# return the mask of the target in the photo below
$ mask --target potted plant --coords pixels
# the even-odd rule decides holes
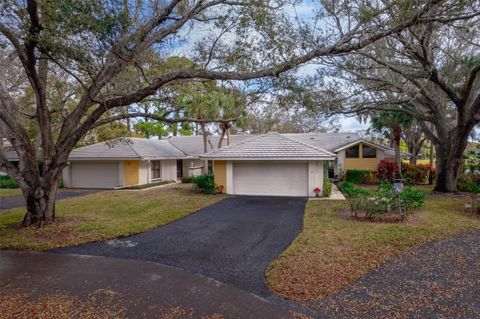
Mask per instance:
[[[321,194],[321,190],[318,186],[314,188],[313,191],[315,193],[316,197],[319,197],[320,192]]]

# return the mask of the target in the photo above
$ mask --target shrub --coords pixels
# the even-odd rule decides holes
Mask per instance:
[[[466,192],[479,193],[480,191],[480,182],[479,177],[473,174],[466,174],[459,177],[458,176],[457,183],[457,190],[462,192]]]
[[[398,170],[396,163],[385,160],[381,160],[383,161],[380,161],[377,167],[377,178],[381,181],[386,181],[393,182],[397,176]]]
[[[323,193],[321,194],[325,197],[330,197],[330,196],[332,192],[332,185],[329,179],[328,178],[324,178],[323,189]]]
[[[388,182],[382,182],[373,193],[371,193],[349,182],[342,182],[338,185],[349,201],[352,216],[356,217],[360,211],[365,212],[366,217],[372,218],[378,215],[384,215],[390,213],[397,214],[402,219],[424,205],[425,199],[427,193],[423,190],[407,187],[400,194],[396,194],[393,189],[393,184]]]
[[[183,176],[181,179],[181,183],[193,183],[194,176]]]
[[[5,176],[0,176],[0,188],[8,188],[10,189],[19,188],[19,186],[14,179],[13,179],[9,176],[3,175]]]
[[[363,176],[362,184],[378,184],[379,182],[376,171],[369,171],[369,174]]]
[[[418,209],[424,206],[426,196],[426,192],[422,190],[410,187],[406,187],[398,196],[399,202],[403,211],[403,217],[410,214],[414,209]]]
[[[422,184],[427,183],[431,168],[429,164],[423,165],[422,164],[416,165],[412,164],[402,163],[402,173],[404,178],[408,184]]]
[[[379,215],[389,213],[394,206],[395,199],[395,195],[393,189],[393,184],[389,182],[381,182],[380,184],[372,195],[372,199],[366,215],[369,217],[374,217],[372,216]]]
[[[210,174],[205,174],[203,175],[199,175],[194,177],[193,179],[193,183],[196,190],[207,194],[214,194],[216,193],[216,189],[214,181],[214,176]]]
[[[368,170],[362,170],[350,169],[346,171],[346,181],[349,182],[356,184],[360,184],[361,183],[370,175],[370,171]]]
[[[349,203],[351,210],[351,214],[356,217],[359,211],[366,211],[368,206],[368,200],[369,192],[366,190],[357,186],[352,183],[346,181],[342,181],[339,185],[340,190],[344,193]]]

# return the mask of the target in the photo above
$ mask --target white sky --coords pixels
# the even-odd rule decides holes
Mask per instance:
[[[346,117],[342,116],[339,120],[338,122],[340,125],[340,131],[351,132],[355,132],[359,130],[365,130],[369,128],[369,123],[360,122],[354,117]]]
[[[204,26],[194,28],[188,30],[188,33],[183,34],[186,40],[182,43],[176,43],[174,50],[175,54],[182,55],[187,55],[193,48],[195,42],[199,41],[208,34],[215,33],[215,32],[209,25],[202,25]],[[286,6],[283,10],[293,18],[295,17],[304,22],[312,19],[319,7],[318,2],[310,0],[303,0],[294,6],[290,5]],[[340,131],[346,131],[355,132],[359,130],[366,130],[369,126],[368,124],[359,122],[356,117],[338,116],[338,120],[337,122],[340,126]],[[314,75],[317,71],[318,65],[312,64],[305,64],[299,68],[298,72],[307,75]],[[227,34],[226,37],[228,39],[232,35]]]

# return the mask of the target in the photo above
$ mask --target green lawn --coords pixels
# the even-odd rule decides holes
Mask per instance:
[[[44,250],[56,247],[61,247],[125,236],[146,231],[171,222],[188,215],[223,199],[225,195],[206,195],[193,192],[191,184],[178,184],[160,188],[137,191],[131,191],[125,190],[101,192],[81,197],[57,201],[56,223],[42,228],[20,228],[19,223],[23,219],[24,208],[15,209],[0,213],[0,248]]]
[[[377,223],[353,220],[348,218],[347,201],[309,201],[304,218],[304,229],[293,243],[267,270],[267,282],[272,289],[285,298],[303,301],[318,299],[338,291],[394,255],[425,242],[452,236],[456,234],[480,229],[480,218],[464,212],[463,206],[467,199],[436,195],[429,195],[425,208],[412,215],[407,221],[396,223]]]
[[[0,191],[0,198],[15,196],[21,196],[22,194],[21,189],[13,189],[1,188]]]

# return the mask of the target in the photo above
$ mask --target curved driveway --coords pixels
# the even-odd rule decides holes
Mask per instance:
[[[272,295],[265,284],[264,271],[269,263],[285,250],[301,230],[306,198],[258,197],[242,196],[228,198],[187,217],[151,231],[117,240],[87,244],[75,247],[56,249],[54,252],[92,255],[152,261],[177,267],[205,275],[264,297]]]

